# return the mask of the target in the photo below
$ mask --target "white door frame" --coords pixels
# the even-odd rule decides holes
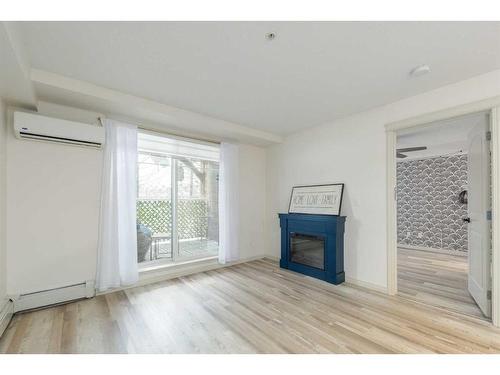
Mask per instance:
[[[415,127],[472,113],[483,111],[490,111],[491,121],[491,141],[492,163],[491,167],[492,179],[492,287],[492,324],[500,328],[500,215],[500,189],[500,96],[435,112],[429,113],[393,123],[386,124],[386,160],[387,194],[387,293],[394,296],[397,292],[397,226],[396,179],[396,141],[397,131]]]

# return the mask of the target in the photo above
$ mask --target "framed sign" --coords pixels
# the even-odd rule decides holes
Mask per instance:
[[[289,213],[315,214],[332,215],[340,215],[343,191],[344,186],[343,182],[338,184],[315,185],[307,186],[297,186],[292,188],[292,191],[289,208]]]

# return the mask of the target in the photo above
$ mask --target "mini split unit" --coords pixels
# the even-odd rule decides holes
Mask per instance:
[[[104,143],[105,137],[105,133],[103,127],[48,117],[32,113],[20,112],[14,112],[14,132],[16,137],[20,139],[25,139],[45,141],[96,148],[100,148]]]

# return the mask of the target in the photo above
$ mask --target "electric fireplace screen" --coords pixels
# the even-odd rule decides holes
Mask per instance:
[[[325,239],[321,236],[307,235],[292,232],[290,235],[290,261],[293,262],[317,268],[323,270],[325,269],[324,260],[324,255]]]

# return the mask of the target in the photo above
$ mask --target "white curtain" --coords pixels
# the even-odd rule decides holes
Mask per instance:
[[[107,119],[103,121],[106,137],[104,148],[101,195],[101,205],[99,229],[99,238],[96,286],[99,292],[112,288],[134,284],[138,279],[137,246],[136,212],[137,166],[137,127]]]
[[[239,146],[227,143],[222,143],[220,147],[219,182],[219,262],[224,263],[237,260],[239,259]]]

